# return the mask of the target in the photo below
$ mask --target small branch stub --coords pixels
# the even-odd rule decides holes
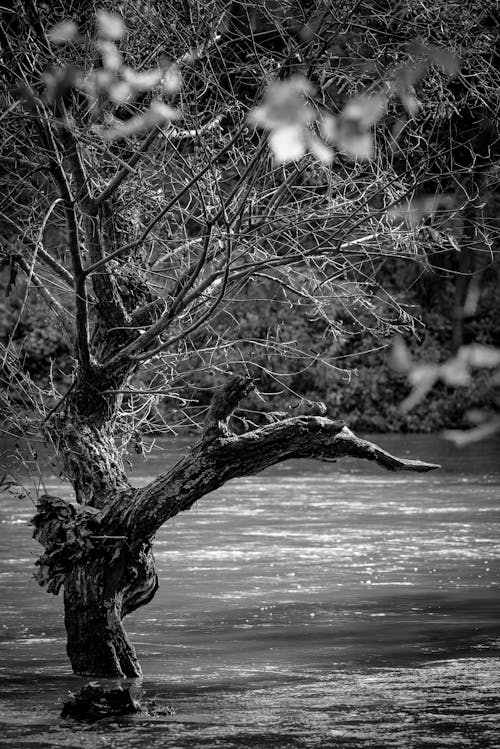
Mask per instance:
[[[229,418],[242,400],[254,389],[255,385],[252,379],[237,376],[230,379],[223,388],[214,394],[206,417],[204,431],[204,439],[213,435],[220,436],[230,436],[230,431],[228,425]]]

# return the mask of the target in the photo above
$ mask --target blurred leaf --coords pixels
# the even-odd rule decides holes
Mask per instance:
[[[342,120],[356,122],[362,130],[367,130],[382,118],[386,111],[387,107],[387,98],[379,94],[364,95],[353,98],[345,106],[341,114]]]
[[[117,104],[122,104],[127,101],[132,97],[132,90],[128,83],[124,81],[117,81],[117,83],[112,83],[108,90],[109,98]]]
[[[372,158],[374,149],[374,144],[372,135],[369,131],[372,125],[376,123],[385,113],[387,105],[386,97],[376,94],[372,95],[365,95],[356,97],[347,103],[335,124],[335,128],[332,127],[332,137],[336,142],[340,150],[357,160],[366,160]]]
[[[302,77],[296,76],[287,81],[276,83],[270,86],[266,91],[262,105],[250,111],[247,121],[262,128],[272,130],[292,125],[305,125],[314,119],[314,113],[311,106],[306,101],[306,96],[313,95],[315,90],[311,83]]]
[[[133,93],[132,89],[130,85],[124,81],[119,81],[110,85],[108,92],[111,100],[116,103],[119,104],[123,103],[127,101],[131,98]]]
[[[489,421],[469,430],[446,430],[441,434],[444,438],[452,442],[458,447],[462,447],[472,443],[477,442],[492,436],[500,432],[500,417]]]
[[[351,127],[350,123],[343,123],[338,132],[337,143],[339,149],[356,160],[367,160],[373,158],[374,148],[373,138],[371,132],[361,132],[356,128]]]
[[[466,412],[465,416],[467,420],[471,424],[478,425],[484,423],[491,414],[487,411],[479,409],[471,409]]]
[[[323,144],[321,140],[313,135],[308,138],[308,143],[310,152],[322,163],[327,164],[331,162],[333,157],[333,154],[330,148]]]
[[[99,9],[96,14],[96,18],[98,34],[105,39],[118,40],[122,38],[125,33],[125,25],[123,19],[118,14],[109,13],[103,9]]]
[[[50,71],[44,74],[44,78],[47,98],[51,101],[56,101],[60,99],[79,83],[80,77],[79,72],[72,64],[67,66]]]
[[[269,137],[269,144],[275,158],[278,163],[284,163],[301,158],[305,152],[305,145],[303,129],[299,124],[285,126],[274,130]]]
[[[430,390],[439,378],[439,367],[435,365],[425,364],[414,366],[411,371],[408,378],[413,387],[412,392],[403,401],[400,405],[400,410],[405,413],[412,409],[416,405],[423,400],[428,391]]]
[[[322,116],[320,123],[320,132],[322,137],[329,142],[333,142],[336,140],[338,132],[337,126],[337,122],[336,118],[331,115],[326,115]]]
[[[412,359],[409,351],[402,337],[400,336],[395,336],[393,343],[390,358],[390,366],[395,372],[406,373],[410,371],[412,367]]]
[[[160,101],[153,101],[149,110],[141,114],[126,121],[115,120],[111,127],[107,128],[95,128],[105,140],[115,140],[131,136],[138,133],[156,126],[162,125],[179,117],[179,111],[167,105]]]
[[[493,368],[500,365],[500,349],[489,346],[478,344],[472,344],[462,347],[458,352],[465,356],[470,366],[477,368]]]
[[[159,84],[162,79],[163,74],[160,68],[156,68],[146,71],[135,71],[130,68],[124,68],[122,74],[125,81],[134,89],[138,91],[147,91]]]
[[[472,380],[470,371],[466,360],[459,355],[457,355],[440,366],[440,377],[444,383],[452,387],[461,387],[470,385]]]
[[[55,44],[63,44],[74,40],[78,33],[78,27],[72,20],[66,20],[52,27],[48,32],[48,40]]]
[[[396,87],[399,93],[413,87],[422,77],[426,73],[427,65],[422,61],[415,63],[411,63],[404,65],[397,69],[395,76]]]
[[[428,57],[431,62],[442,67],[444,71],[447,75],[452,77],[458,74],[460,69],[458,57],[453,51],[447,48],[435,47],[427,47],[426,52]]]
[[[114,73],[120,71],[122,64],[122,57],[117,47],[112,41],[104,40],[99,40],[96,44],[97,49],[99,50],[104,68],[108,71]]]
[[[420,106],[420,103],[417,98],[415,93],[414,86],[422,77],[426,71],[427,66],[423,61],[416,64],[410,64],[401,66],[396,72],[394,84],[397,94],[406,110],[411,115],[416,114]]]
[[[178,68],[175,64],[171,64],[167,69],[163,71],[163,76],[161,80],[162,87],[166,94],[173,94],[177,92],[180,88],[181,84],[181,76],[180,72]]]
[[[400,92],[400,98],[402,103],[404,107],[411,116],[417,113],[420,107],[420,103],[412,89],[407,89]]]

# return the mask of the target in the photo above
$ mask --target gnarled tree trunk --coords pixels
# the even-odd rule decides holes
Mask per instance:
[[[142,489],[133,489],[121,469],[105,427],[84,425],[79,430],[66,425],[67,433],[71,435],[71,452],[66,452],[65,459],[80,500],[78,507],[55,497],[42,496],[33,523],[36,537],[45,548],[45,554],[38,560],[37,580],[54,594],[64,587],[65,622],[68,640],[68,653],[74,671],[79,674],[134,677],[142,674],[136,653],[125,632],[122,621],[127,614],[150,601],[158,587],[151,548],[156,532],[165,522],[232,478],[256,473],[279,462],[292,458],[314,458],[321,461],[333,461],[344,456],[352,456],[375,461],[389,470],[429,471],[437,465],[397,458],[370,442],[358,438],[341,422],[315,416],[291,418],[236,436],[228,429],[228,419],[239,402],[253,388],[250,380],[235,377],[214,397],[202,437],[178,463]],[[62,440],[65,433],[61,427],[58,434]]]

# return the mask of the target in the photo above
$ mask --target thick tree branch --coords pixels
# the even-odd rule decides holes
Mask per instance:
[[[252,382],[244,377],[232,380],[215,396],[208,413],[203,436],[190,452],[170,470],[160,475],[146,487],[138,491],[126,509],[117,502],[105,510],[101,521],[120,528],[132,541],[152,538],[161,525],[180,512],[190,509],[195,502],[231,479],[258,473],[271,466],[289,459],[308,458],[331,463],[342,457],[355,457],[376,462],[387,470],[425,472],[438,468],[436,464],[402,458],[393,455],[372,442],[359,438],[348,429],[343,422],[317,416],[302,416],[286,419],[249,432],[240,436],[230,435],[227,420],[238,404],[252,389]]]
[[[51,169],[62,199],[68,231],[69,247],[71,256],[74,282],[76,314],[76,344],[80,365],[85,370],[90,369],[88,302],[85,275],[83,271],[78,223],[74,199],[66,172],[63,165],[63,161],[48,117],[42,108],[39,114],[39,123],[42,135],[49,151]]]

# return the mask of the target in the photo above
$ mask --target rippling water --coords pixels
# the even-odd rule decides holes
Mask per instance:
[[[370,464],[347,460],[337,465],[304,462],[287,463],[258,476],[233,481],[163,528],[154,547],[162,587],[153,602],[128,618],[128,628],[143,664],[145,696],[175,706],[175,716],[125,719],[82,728],[58,718],[63,699],[85,682],[71,675],[65,656],[61,601],[42,592],[30,577],[38,549],[26,525],[33,508],[8,496],[0,504],[0,745],[16,747],[144,747],[153,748],[232,747],[500,747],[500,603],[500,443],[488,442],[460,451],[427,436],[379,439],[388,449],[442,462],[443,471],[424,475],[390,474]],[[143,484],[174,457],[167,451],[134,471],[136,484]],[[48,492],[65,492],[49,478]]]

